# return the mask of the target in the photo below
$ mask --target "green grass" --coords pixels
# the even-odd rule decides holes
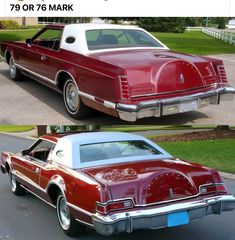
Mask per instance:
[[[20,41],[24,40],[28,38],[30,38],[37,32],[39,31],[37,30],[15,30],[11,31],[0,31],[0,41]]]
[[[199,55],[221,54],[224,53],[235,53],[235,46],[205,34],[199,31],[189,31],[191,32],[177,33],[153,33],[154,37],[155,36],[172,50],[182,52]]]
[[[7,133],[16,132],[24,132],[29,131],[35,128],[34,127],[33,125],[0,125],[0,132],[9,132]]]
[[[176,142],[163,142],[158,144],[174,156],[181,159],[196,163],[202,164],[216,169],[223,172],[235,173],[235,139],[222,139],[218,140],[208,140],[198,141]]]

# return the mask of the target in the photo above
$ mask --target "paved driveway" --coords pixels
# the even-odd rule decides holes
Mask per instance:
[[[93,116],[83,121],[77,121],[69,117],[66,112],[63,103],[62,96],[58,93],[30,79],[20,82],[13,82],[8,75],[8,66],[4,63],[0,63],[0,124],[63,124],[122,124],[126,122],[114,117],[96,111]],[[190,112],[171,116],[167,116],[160,118],[150,118],[138,120],[135,124],[165,124],[169,125],[174,124],[231,124],[235,125],[235,100],[232,102],[224,102],[218,106],[212,106],[204,108],[199,111]],[[226,71],[231,85],[235,86],[235,54],[228,54],[215,56],[224,60]]]
[[[29,193],[26,196],[18,197],[12,194],[10,189],[8,176],[0,173],[0,240],[56,240],[69,240],[70,238],[64,235],[57,222],[56,213],[54,209]],[[235,211],[232,212],[226,212],[221,215],[216,215],[208,216],[198,221],[193,222],[188,225],[165,229],[161,229],[152,231],[143,230],[137,231],[131,234],[121,234],[116,236],[108,237],[101,236],[92,230],[87,230],[84,234],[75,239],[84,240],[90,240],[94,239],[99,240],[133,240],[131,239],[140,240],[146,239],[151,240],[203,240],[235,240]],[[15,152],[25,148],[31,144],[32,140],[26,139],[0,134],[0,152],[6,150]],[[224,180],[231,193],[235,195],[235,181],[229,180]]]

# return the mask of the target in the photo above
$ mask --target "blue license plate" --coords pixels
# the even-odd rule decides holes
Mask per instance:
[[[168,215],[167,222],[167,226],[170,227],[171,227],[187,224],[189,223],[189,213],[186,211],[182,211],[184,212],[180,212],[169,214]]]

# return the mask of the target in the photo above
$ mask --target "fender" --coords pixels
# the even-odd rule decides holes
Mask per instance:
[[[45,190],[48,195],[48,191],[51,185],[56,185],[61,191],[65,198],[66,196],[66,186],[63,178],[59,175],[54,175],[56,176],[53,176],[51,180],[49,182]]]

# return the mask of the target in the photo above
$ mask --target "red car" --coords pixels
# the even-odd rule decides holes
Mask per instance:
[[[59,223],[64,232],[69,235],[74,235],[81,231],[84,225],[93,228],[100,234],[109,235],[125,232],[129,233],[137,229],[153,229],[176,226],[186,224],[210,214],[220,214],[224,211],[232,211],[235,207],[235,198],[227,192],[226,188],[218,172],[210,168],[173,158],[172,156],[154,143],[143,137],[131,134],[121,133],[86,133],[47,135],[42,137],[26,150],[16,154],[2,152],[2,158],[1,169],[3,173],[8,173],[12,192],[17,195],[24,195],[27,190],[57,209]]]
[[[135,121],[140,118],[151,117],[157,117],[190,111],[212,104],[217,105],[223,100],[232,100],[235,90],[228,83],[223,63],[221,60],[184,54],[170,51],[164,44],[144,30],[138,27],[100,24],[74,24],[72,25],[51,25],[47,26],[25,42],[2,42],[1,47],[1,52],[9,66],[11,78],[18,81],[22,79],[23,75],[27,75],[56,90],[63,93],[64,103],[69,115],[77,119],[84,119],[90,115],[92,108],[120,118],[127,121]]]

